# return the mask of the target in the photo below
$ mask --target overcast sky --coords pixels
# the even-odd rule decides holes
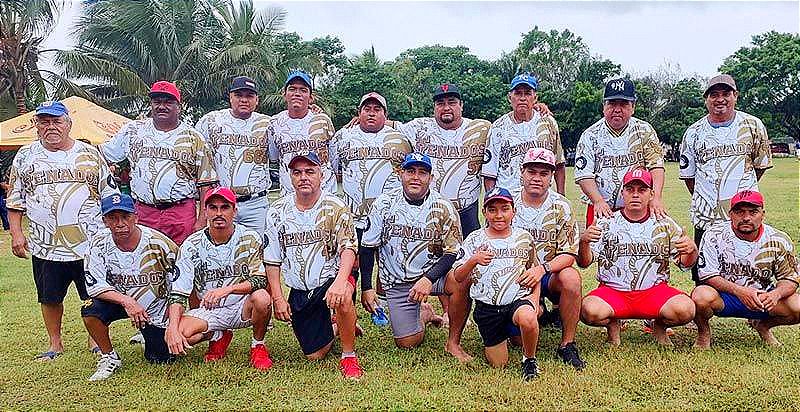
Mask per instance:
[[[451,46],[463,45],[482,58],[492,59],[516,47],[522,35],[538,25],[541,30],[568,29],[583,38],[593,52],[621,64],[626,72],[639,74],[654,70],[666,62],[679,65],[685,74],[697,74],[707,77],[715,74],[723,59],[741,47],[749,44],[752,35],[772,30],[796,33],[800,30],[800,1],[765,2],[469,2],[277,2],[256,0],[256,7],[281,6],[288,12],[285,30],[298,32],[304,39],[329,35],[338,37],[344,45],[348,55],[357,54],[374,45],[377,54],[383,60],[391,60],[404,50],[425,45],[439,44]],[[68,35],[80,6],[80,1],[73,1],[73,8],[64,13],[55,32],[48,41],[48,47],[67,48],[73,44]]]

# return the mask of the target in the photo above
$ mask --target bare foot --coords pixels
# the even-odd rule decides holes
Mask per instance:
[[[710,349],[711,338],[711,334],[709,333],[698,333],[698,334],[694,347],[698,349],[705,350]]]
[[[421,311],[420,316],[424,323],[429,323],[433,326],[438,328],[442,327],[443,322],[443,318],[435,313],[431,305],[427,303],[422,303],[420,311]]]
[[[621,330],[620,325],[620,321],[616,320],[611,320],[606,327],[608,336],[607,337],[607,343],[613,346],[619,346],[621,342],[621,338],[620,336]]]
[[[659,345],[672,347],[674,346],[672,342],[669,337],[668,329],[665,325],[657,321],[653,321],[653,334],[656,341]]]
[[[763,323],[757,320],[753,320],[751,325],[758,333],[762,339],[767,345],[777,347],[782,345],[780,341],[775,338],[770,328],[763,325]]]
[[[465,363],[469,362],[473,359],[471,355],[464,351],[460,344],[455,344],[448,341],[445,345],[445,351],[453,356],[458,359],[461,363]]]

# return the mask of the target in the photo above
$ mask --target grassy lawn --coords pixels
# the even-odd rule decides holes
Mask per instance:
[[[394,348],[389,328],[377,328],[361,313],[366,335],[356,343],[366,375],[358,384],[340,379],[337,355],[315,364],[304,360],[290,327],[280,322],[266,337],[275,365],[269,373],[258,373],[248,366],[249,331],[238,331],[227,358],[209,366],[201,362],[207,344],[199,344],[187,357],[170,366],[152,366],[142,359],[141,347],[126,344],[134,330],[124,320],[112,326],[112,337],[125,364],[113,379],[95,384],[86,381],[95,368],[95,357],[85,349],[87,335],[79,318],[80,302],[72,291],[65,303],[64,337],[66,352],[53,363],[35,363],[30,359],[47,345],[28,261],[11,256],[8,232],[1,232],[0,241],[0,347],[4,360],[0,364],[0,409],[281,409],[468,409],[472,410],[521,409],[797,409],[800,398],[800,327],[779,327],[775,333],[785,346],[770,349],[740,320],[713,320],[714,348],[703,353],[692,349],[694,332],[677,327],[674,349],[661,349],[634,324],[623,335],[622,347],[614,349],[605,346],[603,330],[580,325],[577,343],[590,366],[580,374],[556,360],[554,350],[561,336],[557,330],[543,329],[538,356],[543,373],[538,381],[523,383],[519,375],[520,350],[511,352],[511,368],[491,371],[481,356],[481,341],[474,325],[465,331],[464,346],[477,359],[469,365],[460,365],[442,351],[447,331],[430,328],[423,346],[411,352]],[[798,246],[798,162],[794,159],[775,159],[775,168],[766,173],[760,188],[766,194],[767,222],[788,233]],[[688,220],[689,196],[678,176],[675,162],[667,168],[666,202],[672,215],[690,231]],[[673,283],[688,292],[691,288],[690,275],[673,270]],[[568,184],[568,194],[582,217],[585,208],[579,205],[576,186]],[[584,272],[584,293],[596,286],[593,269]]]

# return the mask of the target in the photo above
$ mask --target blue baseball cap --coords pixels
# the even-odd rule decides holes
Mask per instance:
[[[293,156],[288,164],[288,168],[291,169],[293,164],[300,159],[304,159],[309,161],[318,166],[322,163],[316,152],[312,151],[302,151]]]
[[[406,155],[401,165],[401,169],[407,169],[413,166],[422,166],[429,171],[433,170],[432,169],[432,163],[430,157],[424,154],[416,152],[414,152]]]
[[[514,77],[511,82],[510,90],[514,90],[518,86],[522,84],[528,85],[530,87],[535,91],[538,90],[538,81],[536,77],[531,74],[523,73]]]
[[[113,211],[118,210],[130,213],[134,213],[136,212],[133,199],[128,194],[114,194],[101,199],[101,210],[103,217]]]
[[[47,115],[60,117],[61,116],[68,115],[69,111],[64,104],[59,101],[45,101],[40,104],[36,109],[35,115]]]
[[[510,192],[506,189],[501,187],[496,186],[485,194],[483,205],[485,207],[491,202],[495,200],[504,200],[513,204],[514,202],[513,197]]]
[[[313,89],[313,84],[309,74],[301,70],[294,70],[289,73],[285,82],[284,87],[288,86],[291,81],[298,78],[305,82],[309,87],[309,88]]]

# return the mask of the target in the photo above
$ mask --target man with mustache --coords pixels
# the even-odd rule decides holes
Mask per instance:
[[[224,358],[233,336],[232,330],[252,327],[252,337],[250,349],[250,366],[262,371],[271,368],[273,362],[264,342],[268,322],[271,315],[271,299],[267,289],[267,280],[264,272],[262,235],[233,222],[236,211],[236,195],[228,187],[217,187],[207,192],[204,201],[208,223],[206,228],[192,234],[180,248],[176,261],[176,276],[172,283],[168,313],[169,320],[165,336],[170,353],[174,355],[183,354],[194,345],[205,340],[211,340],[203,360],[211,362]],[[199,307],[186,311],[189,296],[194,289],[201,303]]]
[[[179,245],[193,232],[205,226],[206,222],[203,201],[205,192],[218,181],[211,153],[203,137],[190,125],[180,120],[181,104],[181,93],[174,84],[166,81],[154,82],[149,94],[152,119],[136,120],[129,122],[110,140],[100,146],[104,155],[109,162],[119,162],[127,158],[130,162],[131,196],[135,199],[139,222],[146,226],[159,230]],[[200,202],[199,210],[196,203],[197,198]]]
[[[496,120],[490,128],[486,153],[488,160],[483,166],[481,174],[484,178],[484,185],[487,191],[497,184],[515,194],[521,191],[520,163],[530,148],[544,148],[554,153],[556,157],[556,168],[554,173],[556,191],[563,196],[565,188],[565,159],[557,123],[551,115],[542,113],[534,109],[538,101],[537,91],[539,82],[534,75],[524,73],[515,76],[511,83],[508,99],[512,107],[512,111]]]
[[[708,114],[690,126],[684,134],[680,151],[680,175],[692,196],[689,212],[694,229],[694,241],[700,245],[705,230],[720,221],[728,220],[729,199],[740,190],[758,191],[758,182],[766,170],[772,167],[772,156],[767,131],[761,120],[749,114],[735,109],[739,93],[734,79],[730,75],[722,74],[709,79],[703,95]],[[699,284],[698,267],[692,269],[693,280]]]
[[[222,186],[231,188],[237,196],[237,213],[235,222],[259,233],[264,232],[264,218],[268,205],[268,191],[270,183],[268,147],[266,130],[270,117],[255,111],[259,103],[258,89],[254,80],[245,76],[240,76],[233,79],[229,89],[228,97],[230,108],[209,112],[199,120],[195,127],[204,137],[213,155],[215,168]]]
[[[326,357],[333,345],[335,334],[339,334],[342,348],[340,371],[346,379],[359,380],[363,373],[355,352],[356,312],[352,296],[355,290],[355,280],[351,274],[358,247],[350,211],[346,204],[337,197],[320,189],[323,177],[322,162],[314,150],[297,153],[288,164],[294,191],[272,203],[267,215],[264,258],[276,319],[289,322],[307,359],[320,360]],[[284,296],[280,279],[282,274],[289,291],[288,301]]]
[[[794,249],[794,244],[787,234],[762,222],[765,214],[763,197],[758,191],[742,190],[730,199],[729,221],[720,221],[708,228],[703,237],[700,255],[697,265],[701,284],[694,289],[692,296],[697,308],[695,320],[698,332],[696,347],[706,349],[710,347],[711,339],[710,318],[714,316],[746,318],[767,344],[775,346],[780,344],[771,331],[774,326],[800,324],[800,296],[796,293],[800,279],[800,270]]]
[[[614,211],[619,210],[623,207],[622,190],[622,178],[628,171],[642,167],[650,171],[653,178],[653,195],[649,205],[650,211],[658,218],[666,217],[666,213],[661,196],[664,182],[664,167],[663,150],[655,131],[650,124],[633,116],[637,98],[633,82],[626,78],[610,80],[606,84],[603,99],[603,117],[583,132],[576,147],[575,172],[575,181],[580,187],[588,204],[586,218],[587,227],[591,225],[595,218],[611,218]]]
[[[8,204],[12,253],[19,258],[26,258],[29,251],[32,256],[33,275],[42,314],[49,339],[49,349],[36,356],[37,360],[52,361],[64,351],[61,333],[64,300],[70,283],[74,283],[81,300],[88,299],[83,261],[93,236],[102,225],[100,214],[100,199],[119,193],[108,166],[96,148],[74,139],[70,135],[72,124],[68,110],[60,101],[42,103],[36,110],[34,119],[39,140],[21,148],[15,157],[10,171]],[[29,222],[29,239],[23,234],[22,216],[27,214]]]
[[[173,360],[165,341],[165,329],[167,322],[167,302],[178,246],[163,234],[154,229],[139,225],[133,199],[125,194],[116,194],[104,198],[101,203],[104,225],[110,232],[101,232],[93,240],[85,261],[87,293],[92,298],[86,301],[81,309],[84,325],[99,347],[100,355],[95,373],[89,377],[90,381],[104,380],[112,376],[122,365],[122,360],[113,347],[109,334],[109,326],[112,322],[123,319],[130,319],[132,326],[141,331],[144,338],[144,356],[150,363],[167,363]]]

